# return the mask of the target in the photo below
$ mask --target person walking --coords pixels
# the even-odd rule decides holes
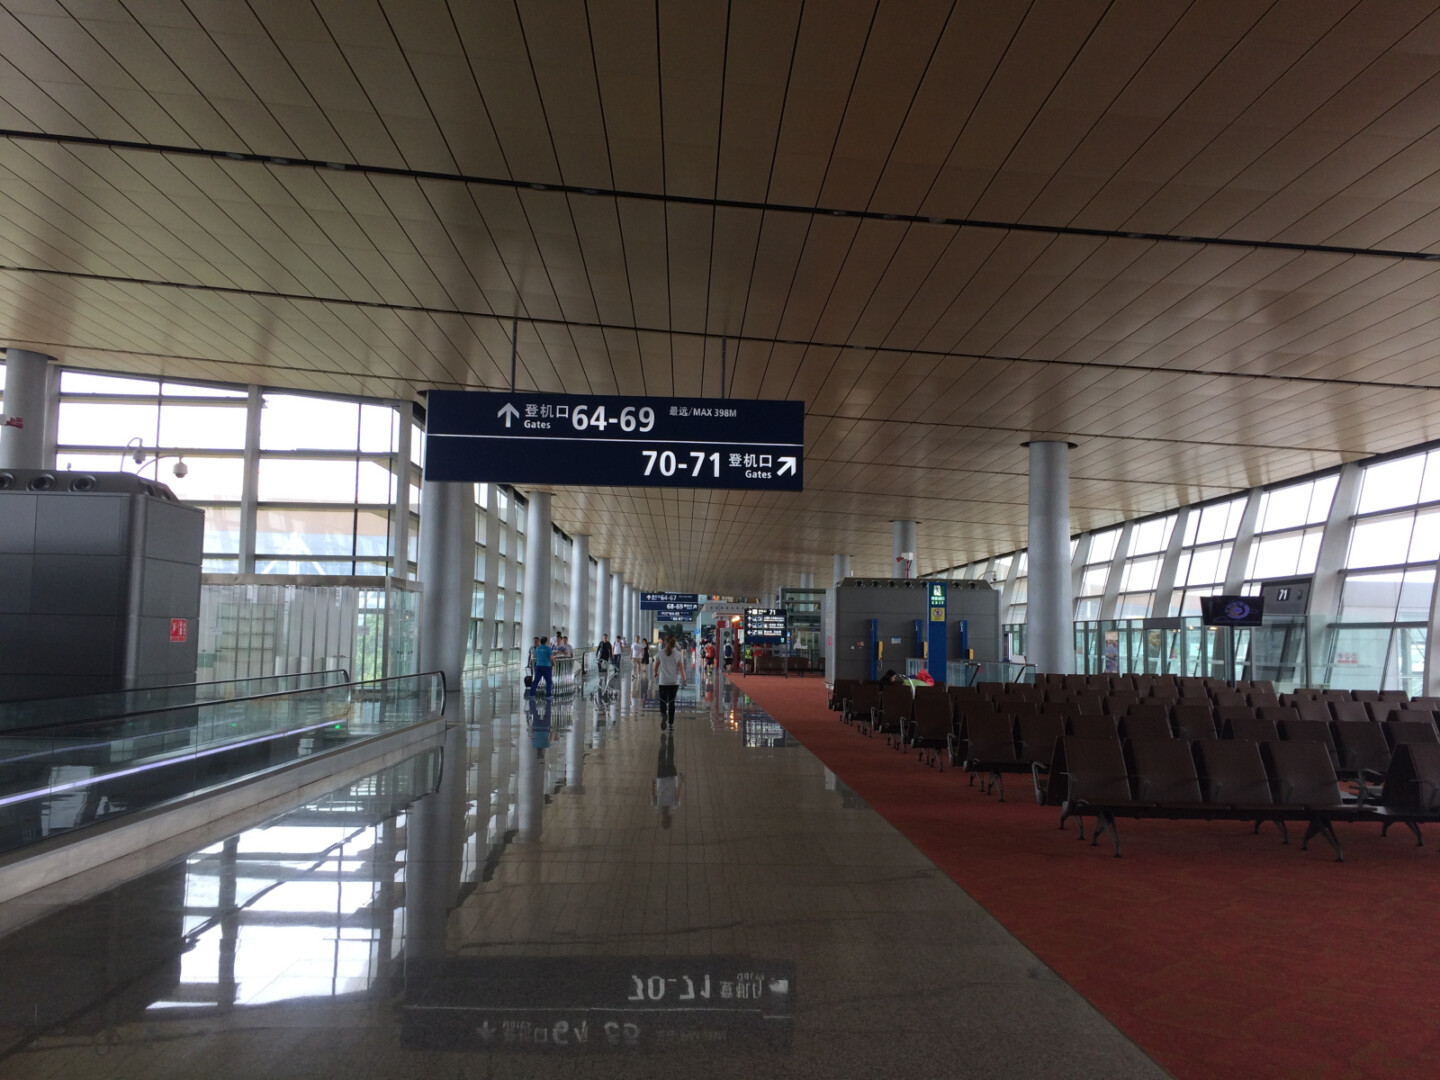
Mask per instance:
[[[673,730],[675,718],[676,698],[680,686],[687,682],[687,673],[683,651],[677,647],[674,636],[668,636],[665,641],[664,648],[657,652],[653,664],[654,675],[658,683],[662,730],[669,729]]]
[[[535,659],[534,678],[528,693],[529,697],[534,697],[542,678],[546,685],[546,697],[548,702],[553,693],[553,682],[552,649],[548,642],[548,636],[541,636],[534,650]]]

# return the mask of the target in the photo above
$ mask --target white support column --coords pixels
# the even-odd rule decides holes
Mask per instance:
[[[1223,592],[1227,595],[1238,594],[1243,586],[1250,553],[1256,532],[1259,508],[1263,493],[1261,489],[1255,488],[1250,491],[1233,546],[1230,562],[1224,579]]]
[[[0,422],[0,468],[15,469],[44,469],[48,421],[47,395],[50,379],[49,369],[51,358],[42,354],[12,348],[6,350],[6,380],[3,402],[3,418]]]
[[[1029,444],[1030,467],[1029,486],[1027,603],[1027,658],[1036,665],[1036,671],[1068,674],[1074,672],[1073,621],[1073,601],[1069,543],[1069,490],[1068,457],[1071,444],[1063,441],[1034,441]]]
[[[572,647],[579,649],[588,643],[590,631],[588,578],[589,574],[589,536],[583,533],[572,536],[570,579],[570,601],[566,636],[570,638]]]
[[[42,468],[54,470],[57,460],[60,401],[60,389],[62,370],[58,362],[48,365],[46,391],[46,412],[45,430],[42,453]]]
[[[627,641],[633,641],[635,630],[634,610],[635,588],[631,583],[627,582],[622,586],[622,597],[621,618],[622,632]]]
[[[528,493],[524,577],[524,604],[522,614],[521,645],[522,661],[535,637],[544,636],[549,637],[553,633],[551,596],[553,576],[552,555],[553,548],[551,510],[551,493],[542,491],[532,491]]]
[[[1072,598],[1079,594],[1082,585],[1084,568],[1089,559],[1093,532],[1085,532],[1078,537],[1076,546],[1071,563]],[[1072,605],[1071,618],[1074,619],[1074,609]]]
[[[1306,685],[1330,684],[1333,655],[1333,625],[1340,612],[1344,567],[1348,556],[1355,516],[1358,511],[1362,474],[1362,470],[1358,462],[1342,466],[1318,553],[1307,611],[1308,666]],[[1423,684],[1428,688],[1437,675],[1433,652],[1440,644],[1433,632],[1428,634],[1423,669]],[[1434,589],[1433,585],[1429,625],[1434,626],[1435,614]]]
[[[612,590],[610,566],[611,562],[610,557],[598,557],[596,561],[595,581],[596,585],[595,628],[591,639],[585,643],[592,646],[598,643],[602,634],[610,635],[613,643],[614,632],[612,613]]]
[[[255,573],[256,559],[258,509],[258,473],[263,396],[260,387],[252,385],[248,387],[246,429],[241,490],[238,569],[241,574]]]
[[[393,476],[395,485],[394,512],[391,530],[392,576],[402,580],[408,578],[408,554],[410,523],[410,460],[412,445],[411,409],[408,402],[398,401],[392,403],[398,414],[397,439]]]
[[[1133,536],[1133,522],[1127,521],[1122,527],[1112,559],[1101,604],[1099,615],[1100,620],[1115,620],[1124,568]]]
[[[892,524],[892,559],[891,577],[897,579],[916,577],[916,563],[918,559],[917,539],[918,535],[918,521],[894,520]]]
[[[814,572],[800,572],[799,578],[798,587],[806,589],[814,589]]]
[[[833,561],[832,584],[838,584],[846,578],[852,576],[851,565],[851,556],[847,554],[834,554]]]
[[[612,637],[612,642],[618,637],[623,636],[624,606],[624,582],[623,575],[618,572],[613,572],[610,576],[611,610],[609,631]]]
[[[463,672],[468,628],[473,599],[474,541],[474,496],[472,483],[427,482],[423,485],[419,575],[424,588],[421,612],[420,671],[443,670],[447,684],[447,714],[463,715]]]
[[[1182,552],[1184,536],[1187,530],[1191,508],[1187,506],[1179,508],[1176,520],[1161,566],[1150,612],[1151,618],[1169,618],[1169,609],[1174,590],[1179,563]]]

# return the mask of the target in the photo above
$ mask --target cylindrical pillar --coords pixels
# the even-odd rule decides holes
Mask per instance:
[[[851,556],[847,554],[834,554],[833,559],[833,584],[837,585],[845,579],[851,576]]]
[[[917,541],[918,525],[917,521],[895,520],[892,523],[892,578],[910,578],[916,576]]]
[[[447,713],[463,711],[463,667],[473,599],[475,550],[473,484],[435,481],[423,482],[418,574],[423,586],[420,648],[420,671],[443,670],[447,684]]]
[[[800,588],[807,589],[814,589],[814,572],[800,572],[798,584]]]
[[[3,417],[0,421],[0,468],[15,469],[40,469],[46,467],[45,455],[47,424],[47,391],[50,358],[42,354],[11,348],[5,354],[5,385],[3,397]]]
[[[589,535],[580,534],[572,537],[571,558],[570,605],[567,635],[573,648],[581,648],[590,640],[589,593],[588,583],[589,565]]]
[[[627,582],[623,585],[622,596],[622,632],[627,641],[633,641],[635,631],[634,608],[635,590],[633,585]]]
[[[596,585],[595,624],[593,636],[586,644],[598,644],[602,634],[609,634],[613,642],[614,629],[611,624],[612,620],[610,557],[598,557],[595,577]]]
[[[1074,671],[1073,595],[1070,568],[1068,455],[1071,444],[1061,441],[1035,441],[1028,444],[1030,456],[1028,520],[1027,658],[1039,672],[1068,674]]]
[[[610,630],[612,637],[612,641],[623,635],[624,576],[617,572],[611,574],[610,582],[611,598],[611,624]]]
[[[552,613],[553,550],[551,508],[551,493],[533,491],[528,494],[521,649],[523,657],[528,651],[535,637],[552,635],[553,630],[551,623]]]
[[[439,960],[445,955],[447,917],[458,901],[462,873],[461,860],[465,843],[467,752],[466,725],[454,725],[446,732],[438,790],[415,802],[407,816],[407,838],[405,890],[407,957]]]

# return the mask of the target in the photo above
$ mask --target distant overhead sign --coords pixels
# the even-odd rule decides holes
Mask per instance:
[[[432,391],[428,394],[425,478],[440,481],[601,486],[641,486],[798,491],[803,489],[804,404],[798,401],[588,396],[559,394]]]
[[[656,621],[662,623],[692,623],[697,620],[699,611],[698,607],[683,607],[660,609],[656,612]]]
[[[697,607],[705,601],[706,597],[699,594],[666,592],[643,592],[641,596],[640,606],[642,610],[657,610],[676,607]]]

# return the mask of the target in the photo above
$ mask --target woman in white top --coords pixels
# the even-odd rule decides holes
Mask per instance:
[[[677,647],[674,635],[666,637],[664,648],[656,654],[653,664],[653,672],[658,682],[662,730],[674,727],[676,696],[681,685],[688,681],[683,650]]]

